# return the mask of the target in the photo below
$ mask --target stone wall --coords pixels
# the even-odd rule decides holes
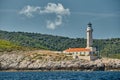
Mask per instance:
[[[90,62],[90,59],[91,61],[90,56],[78,56],[79,59],[89,60]]]

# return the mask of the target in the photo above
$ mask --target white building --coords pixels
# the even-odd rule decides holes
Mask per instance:
[[[77,58],[89,60],[93,60],[97,59],[98,55],[97,57],[97,52],[95,47],[92,47],[93,43],[92,31],[93,33],[92,24],[90,23],[88,23],[87,28],[87,32],[86,30],[87,34],[87,43],[86,48],[70,48],[63,51],[64,53],[73,55],[73,58]]]

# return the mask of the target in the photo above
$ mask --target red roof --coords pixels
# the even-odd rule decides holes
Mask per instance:
[[[90,51],[90,49],[82,48],[70,48],[63,51],[68,52],[83,52]]]

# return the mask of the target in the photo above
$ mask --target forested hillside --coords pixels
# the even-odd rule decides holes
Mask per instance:
[[[20,32],[14,32],[0,31],[0,39],[9,41],[15,43],[19,44],[20,46],[29,47],[40,49],[54,50],[61,51],[66,49],[70,47],[86,47],[86,39],[82,38],[72,38],[57,36],[50,35],[37,33]],[[97,49],[101,54],[103,56],[110,56],[108,57],[113,56],[111,57],[115,56],[119,56],[120,58],[119,53],[120,55],[120,38],[113,38],[111,39],[94,39],[93,46],[97,48]]]
[[[0,39],[4,39],[12,42],[18,43],[22,46],[27,46],[35,48],[45,49],[56,50],[60,51],[70,47],[85,47],[86,43],[86,40],[84,39],[78,39],[80,38],[76,39],[65,37],[55,36],[43,34],[35,33],[19,32],[14,32],[0,31]]]

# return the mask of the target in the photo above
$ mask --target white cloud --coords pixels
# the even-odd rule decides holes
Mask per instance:
[[[37,13],[40,9],[40,7],[39,7],[28,6],[30,5],[26,6],[18,13],[26,15],[28,17],[32,17],[33,15],[33,13]]]
[[[46,7],[43,8],[43,10],[40,10],[40,13],[55,13],[59,15],[69,15],[70,13],[69,9],[67,9],[69,8],[65,9],[62,4],[58,3],[58,5],[53,3],[48,3]]]
[[[40,9],[40,14],[47,13],[47,14],[50,13],[55,13],[56,15],[56,19],[54,21],[50,20],[47,21],[47,28],[54,30],[56,28],[62,25],[63,23],[62,17],[66,15],[69,15],[70,13],[69,9],[67,9],[69,8],[65,9],[62,4],[58,3],[59,4],[49,3],[48,2],[47,6],[45,6],[41,11]]]
[[[58,4],[52,3],[48,3],[45,7],[41,7],[39,6],[35,7],[33,6],[29,6],[29,5],[24,7],[19,13],[19,14],[26,15],[28,17],[33,17],[35,12],[35,14],[41,14],[39,15],[46,14],[55,14],[56,16],[55,20],[49,20],[45,21],[48,23],[46,24],[47,28],[48,28],[53,30],[59,26],[63,24],[63,20],[62,20],[64,16],[66,16],[70,14],[70,10],[67,8],[65,9],[63,5],[59,3]]]
[[[47,22],[47,28],[50,29],[54,30],[54,29],[62,24],[62,16],[58,15],[55,21],[54,22],[49,20]]]

